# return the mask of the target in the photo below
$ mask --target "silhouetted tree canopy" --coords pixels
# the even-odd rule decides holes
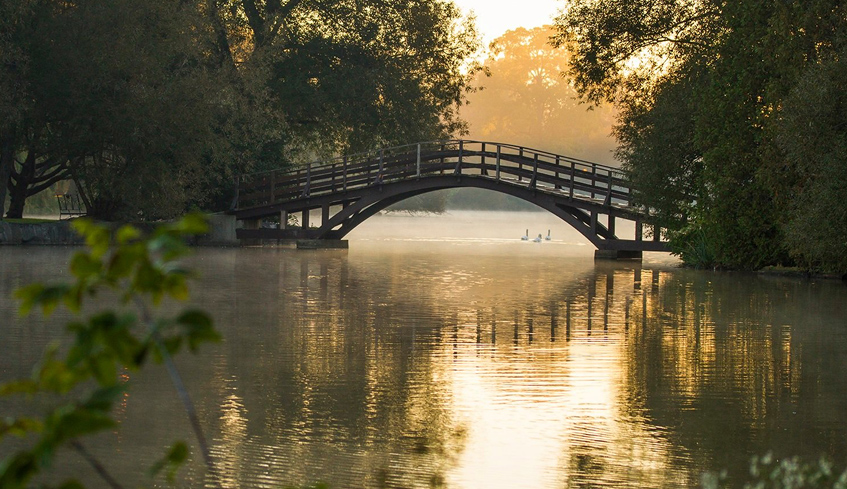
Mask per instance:
[[[841,216],[847,208],[831,196],[845,192],[843,166],[834,165],[846,127],[830,111],[831,102],[839,98],[822,96],[823,86],[831,85],[845,52],[845,11],[837,0],[758,0],[746,2],[647,2],[627,0],[570,0],[557,20],[556,44],[572,52],[569,70],[581,95],[591,101],[611,100],[621,108],[616,133],[621,145],[618,154],[640,188],[639,202],[652,210],[669,229],[672,244],[685,257],[707,257],[700,265],[736,268],[759,268],[766,265],[800,263],[816,269],[847,269],[845,261],[832,259],[847,254],[847,240],[824,230],[833,226],[822,216]],[[801,115],[816,115],[827,128],[821,135],[826,144],[809,145],[796,123]],[[811,78],[821,82],[812,91]]]
[[[225,209],[231,203],[234,178],[240,172],[286,165],[320,156],[424,139],[439,139],[465,130],[456,110],[464,101],[474,69],[468,62],[480,44],[472,20],[463,18],[453,3],[441,0],[393,1],[307,1],[203,0],[176,2],[169,0],[27,0],[0,4],[0,90],[4,119],[0,124],[0,188],[11,191],[10,217],[21,217],[26,198],[63,179],[73,178],[91,214],[108,219],[172,217],[190,207]]]

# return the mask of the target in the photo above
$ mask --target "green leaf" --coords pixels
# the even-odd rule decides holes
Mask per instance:
[[[118,244],[122,246],[140,237],[141,233],[138,229],[133,226],[129,225],[125,225],[120,227],[116,233],[116,239]]]
[[[64,482],[57,488],[60,489],[85,489],[85,486],[80,483],[79,481],[72,479]]]
[[[98,275],[102,269],[102,264],[100,260],[96,259],[84,252],[75,253],[71,261],[70,268],[71,273],[80,280],[84,280]]]
[[[39,468],[33,453],[24,451],[15,454],[3,460],[0,464],[0,488],[7,489],[25,489],[29,480],[36,474]]]
[[[15,297],[21,300],[21,305],[19,311],[20,315],[24,316],[28,315],[33,307],[40,305],[45,315],[50,315],[53,311],[65,297],[71,289],[69,285],[63,284],[52,285],[46,286],[42,284],[34,283],[15,290]]]
[[[44,425],[39,420],[32,418],[8,418],[6,419],[0,419],[0,438],[9,435],[20,437],[23,437],[32,432],[40,432]]]
[[[162,285],[165,278],[163,274],[149,262],[146,261],[139,264],[133,282],[133,286],[137,291],[151,293],[154,297],[162,294]]]
[[[59,346],[55,343],[47,349],[44,357],[37,367],[34,373],[34,379],[37,383],[40,389],[43,390],[65,394],[73,388],[79,383],[87,379],[88,375],[84,372],[77,370],[65,362],[56,359],[56,353]]]
[[[186,254],[189,250],[182,240],[178,235],[168,234],[161,234],[148,242],[148,251],[152,254],[160,254],[165,261],[170,261]]]
[[[170,226],[169,229],[181,235],[199,235],[207,233],[209,228],[207,220],[203,214],[197,213],[190,213]]]
[[[74,438],[99,432],[114,427],[116,423],[106,412],[82,406],[65,406],[56,410],[48,416],[45,425],[45,431],[51,436],[45,437],[48,443],[53,443],[57,445]]]
[[[18,380],[0,384],[0,396],[5,396],[17,394],[33,394],[37,392],[39,387],[35,381],[28,379]]]
[[[94,258],[101,258],[108,251],[110,244],[110,235],[109,230],[105,226],[99,225],[88,219],[76,219],[71,225],[85,240],[87,245],[91,251]]]
[[[115,280],[129,276],[139,259],[139,255],[138,250],[132,247],[121,247],[112,256],[109,261],[107,269],[107,274],[111,280]]]
[[[176,473],[181,465],[188,459],[189,453],[187,445],[183,442],[179,441],[172,446],[164,457],[156,462],[151,468],[148,473],[151,478],[155,478],[163,469],[167,469],[166,474],[166,478],[169,483],[173,483],[175,478]]]
[[[210,316],[203,311],[192,309],[184,312],[177,317],[177,323],[182,326],[184,333],[187,337],[190,350],[195,353],[201,344],[207,342],[218,342],[221,338],[220,334],[214,329],[213,322]]]
[[[168,295],[177,300],[184,301],[189,298],[189,291],[184,277],[179,275],[167,275],[163,284],[163,288]]]
[[[108,411],[119,397],[126,392],[125,385],[120,384],[112,386],[98,389],[94,391],[84,403],[83,406],[89,409],[103,411]]]

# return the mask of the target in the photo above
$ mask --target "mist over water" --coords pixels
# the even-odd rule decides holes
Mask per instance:
[[[541,213],[486,214],[454,211],[444,215],[375,217],[350,234],[350,251],[303,251],[270,248],[199,249],[190,262],[202,275],[193,290],[193,302],[211,311],[225,340],[195,356],[180,357],[179,364],[201,416],[227,488],[301,486],[323,480],[333,488],[384,487],[689,487],[698,485],[702,471],[726,468],[734,475],[746,474],[749,457],[772,450],[779,456],[799,454],[813,460],[823,453],[839,463],[847,459],[845,356],[847,289],[841,284],[678,269],[667,255],[651,255],[642,263],[593,262],[593,247],[558,219]],[[99,437],[91,446],[129,487],[145,481],[144,472],[175,437],[191,440],[185,416],[164,372],[156,368],[142,375],[128,374],[130,388],[117,413],[122,429]],[[0,346],[0,379],[26,375],[46,342],[57,332],[66,315],[50,320],[13,320],[3,326],[4,340]],[[9,248],[0,258],[2,298],[21,283],[57,276],[73,251],[65,248]],[[58,471],[97,480],[83,462],[69,456]],[[203,486],[202,468],[195,459],[181,477],[184,486]],[[551,230],[552,242],[535,243],[519,241],[528,227],[531,236]],[[26,406],[2,401],[0,413],[26,410]],[[13,303],[3,298],[0,313],[12,318]]]

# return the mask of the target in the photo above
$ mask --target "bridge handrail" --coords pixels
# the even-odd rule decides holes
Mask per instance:
[[[300,167],[270,170],[239,175],[237,206],[249,201],[248,207],[364,187],[385,182],[450,172],[459,175],[495,176],[498,182],[502,180],[536,189],[566,190],[571,198],[592,199],[599,194],[606,204],[630,206],[632,192],[624,171],[614,167],[507,143],[457,139],[414,143],[353,154],[307,164]]]
[[[546,151],[508,143],[462,139],[450,139],[448,140],[436,140],[402,145],[365,151],[336,157],[314,160],[291,167],[283,167],[240,174],[241,177],[248,177],[275,172],[282,175],[299,172],[310,166],[314,172],[314,169],[341,163],[346,160],[348,164],[355,160],[364,159],[368,156],[378,157],[381,152],[395,154],[400,153],[396,150],[410,148],[415,150],[419,146],[437,146],[458,145],[459,143],[488,145],[517,150],[522,150],[534,154],[552,157],[559,157],[560,161],[572,162],[596,168],[623,175],[626,173],[619,168]]]

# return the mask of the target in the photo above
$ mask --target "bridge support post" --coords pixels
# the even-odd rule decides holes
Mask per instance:
[[[305,234],[309,227],[309,219],[310,211],[311,210],[307,209],[302,211],[301,228]]]
[[[594,259],[597,260],[634,260],[641,261],[643,258],[643,252],[634,250],[595,250]]]
[[[288,211],[284,210],[283,210],[281,211],[280,212],[280,224],[279,229],[283,230],[287,229],[288,217]]]

